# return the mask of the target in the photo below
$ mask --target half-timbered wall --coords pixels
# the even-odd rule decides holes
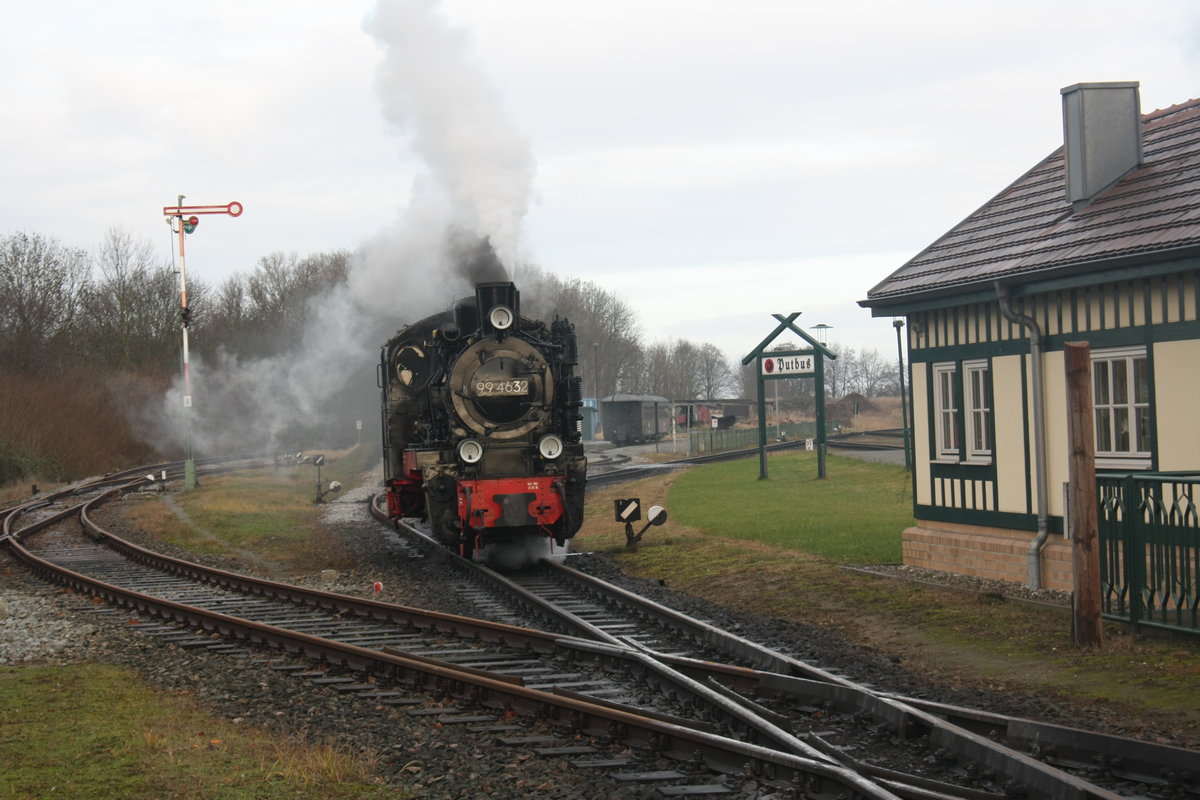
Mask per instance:
[[[913,400],[916,518],[1029,530],[1036,527],[1035,466],[1030,431],[1033,420],[1028,331],[1003,317],[996,300],[911,314],[907,327]],[[1189,271],[1124,279],[1092,285],[1063,285],[1035,295],[1014,297],[1010,303],[1017,314],[1034,318],[1042,330],[1048,486],[1047,507],[1053,530],[1062,532],[1063,486],[1067,478],[1065,383],[1061,347],[1068,341],[1089,341],[1094,354],[1109,348],[1144,347],[1149,363],[1152,391],[1153,469],[1170,470],[1200,468],[1200,426],[1195,422],[1200,401],[1200,271]],[[986,364],[990,378],[989,394],[991,453],[989,459],[937,457],[946,445],[937,439],[936,367],[952,364],[961,369],[971,364]],[[959,436],[968,436],[965,419],[966,389],[959,378],[958,413],[965,418]]]

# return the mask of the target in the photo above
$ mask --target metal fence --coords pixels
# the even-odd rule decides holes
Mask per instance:
[[[1135,631],[1140,624],[1200,633],[1200,520],[1196,499],[1200,476],[1195,473],[1139,473],[1098,476],[1100,557],[1103,614],[1130,622]]]
[[[694,455],[757,447],[759,443],[759,429],[755,428],[742,428],[693,430],[687,437],[689,454]],[[815,436],[815,423],[810,421],[779,426],[768,426],[768,441],[807,439]]]

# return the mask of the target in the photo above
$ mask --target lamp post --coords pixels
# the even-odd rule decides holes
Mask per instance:
[[[909,430],[909,423],[907,409],[905,382],[904,360],[902,340],[902,329],[905,321],[896,318],[893,322],[896,332],[898,356],[898,367],[899,389],[901,403],[904,456],[906,470],[911,470],[913,466]]]
[[[596,400],[598,406],[599,399],[598,386],[598,351],[600,346],[600,342],[592,342],[592,365],[593,387],[593,394]]]
[[[592,362],[591,366],[593,381],[593,393],[595,405],[594,411],[595,413],[592,419],[592,438],[596,439],[601,429],[601,422],[599,402],[598,377],[599,370],[598,365],[598,354],[600,343],[593,340],[592,345]]]

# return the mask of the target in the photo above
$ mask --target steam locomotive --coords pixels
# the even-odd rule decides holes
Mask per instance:
[[[520,293],[512,282],[477,283],[474,297],[462,300],[451,309],[402,328],[383,346],[380,365],[386,498],[390,517],[423,517],[436,540],[468,557],[476,557],[490,545],[517,547],[550,540],[561,547],[582,524],[587,462],[581,440],[582,379],[574,373],[580,361],[573,324],[556,317],[550,324],[520,316]]]

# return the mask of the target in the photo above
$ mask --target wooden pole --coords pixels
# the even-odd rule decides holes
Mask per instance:
[[[1101,621],[1101,589],[1099,557],[1097,495],[1090,355],[1090,345],[1084,341],[1064,344],[1066,374],[1069,450],[1069,533],[1072,545],[1073,577],[1073,627],[1075,644],[1081,646],[1098,646],[1104,643]]]

